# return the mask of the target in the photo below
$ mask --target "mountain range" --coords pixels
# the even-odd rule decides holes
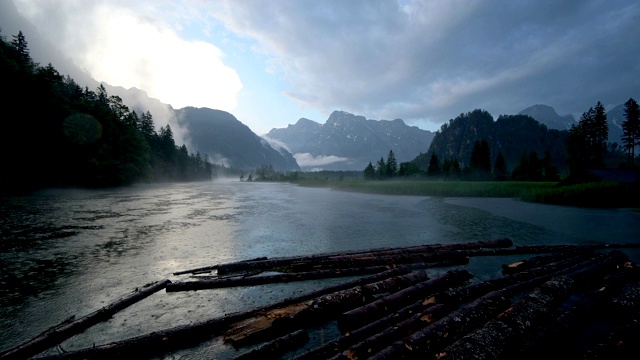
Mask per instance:
[[[303,170],[311,170],[321,168],[325,170],[362,170],[370,161],[374,162],[381,157],[386,158],[391,150],[398,162],[409,161],[421,152],[427,150],[435,133],[413,126],[409,126],[402,119],[388,120],[372,120],[343,111],[335,110],[323,125],[308,119],[301,118],[296,123],[285,128],[273,129],[265,136],[284,144],[291,151]]]
[[[560,116],[553,107],[547,105],[537,104],[520,111],[518,114],[523,115],[528,115],[542,124],[546,125],[550,129],[565,130],[569,130],[572,125],[577,125],[578,121],[570,114]],[[623,133],[622,128],[622,124],[625,120],[624,113],[624,104],[619,104],[606,112],[607,116],[609,134],[608,135],[608,142],[621,144],[621,138]]]

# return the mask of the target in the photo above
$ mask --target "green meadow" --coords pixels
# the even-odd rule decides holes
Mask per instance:
[[[338,190],[391,195],[406,195],[452,197],[501,197],[516,198],[524,201],[551,204],[585,207],[625,207],[640,208],[640,192],[637,185],[622,184],[614,182],[596,182],[563,186],[558,186],[558,182],[527,182],[505,181],[433,181],[403,180],[369,181],[358,179],[323,179],[307,179],[296,182],[302,186],[315,186],[328,187]]]

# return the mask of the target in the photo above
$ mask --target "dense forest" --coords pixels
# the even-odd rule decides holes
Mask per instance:
[[[393,152],[389,153],[386,161],[382,157],[375,165],[370,162],[363,171],[365,179],[386,179],[394,177],[421,176],[443,179],[482,180],[551,181],[558,181],[562,175],[582,176],[588,169],[621,168],[635,168],[635,149],[640,143],[640,124],[638,104],[631,97],[625,104],[625,118],[621,143],[607,143],[608,133],[607,119],[604,107],[600,102],[582,114],[579,122],[567,131],[550,129],[527,115],[502,115],[495,121],[488,112],[478,109],[459,116],[444,124],[436,134],[427,152],[419,155],[412,161],[397,164]]]
[[[156,132],[151,112],[138,114],[127,107],[118,96],[109,96],[102,84],[94,91],[80,87],[71,77],[61,75],[52,65],[42,66],[32,61],[26,39],[21,31],[9,40],[0,34],[0,75],[4,94],[0,99],[0,106],[5,109],[0,153],[2,165],[0,180],[3,191],[30,190],[48,187],[103,187],[155,181],[186,181],[211,179],[212,168],[207,155],[189,153],[185,145],[176,146],[172,130],[168,124]]]

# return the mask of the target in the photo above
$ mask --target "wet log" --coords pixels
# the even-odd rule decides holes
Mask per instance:
[[[431,353],[441,348],[470,331],[482,325],[507,308],[511,303],[507,296],[500,292],[492,292],[460,309],[452,312],[437,321],[405,338],[397,341],[373,355],[370,359],[392,359],[418,356]]]
[[[263,360],[278,359],[286,353],[305,344],[309,339],[308,333],[304,330],[298,330],[296,331],[276,339],[248,352],[245,353],[234,358],[236,360]]]
[[[259,261],[249,261],[221,264],[216,266],[217,272],[221,275],[233,272],[257,270],[265,270],[290,266],[307,271],[323,262],[327,264],[332,263],[339,264],[344,267],[356,267],[392,264],[396,262],[389,262],[385,263],[375,259],[400,257],[410,255],[420,255],[430,254],[436,252],[444,252],[468,249],[479,248],[509,247],[513,245],[512,241],[508,239],[497,239],[499,240],[473,242],[456,244],[440,244],[416,246],[397,248],[387,248],[376,250],[359,251],[328,254],[320,254],[311,256],[278,258]],[[426,260],[416,260],[413,262],[430,262],[428,257],[422,257]],[[351,263],[353,265],[344,266]]]
[[[551,280],[513,304],[512,306],[482,327],[463,337],[437,355],[439,360],[463,359],[498,359],[503,357],[505,353],[514,343],[520,341],[540,324],[549,320],[553,315],[553,309],[560,304],[568,297],[575,286],[575,281],[568,277],[561,277]]]
[[[326,359],[354,344],[378,333],[424,310],[429,307],[435,305],[432,303],[428,304],[424,304],[422,300],[382,318],[350,332],[348,332],[336,339],[309,350],[293,359],[298,360],[305,360]]]
[[[237,348],[268,340],[299,328],[315,323],[324,322],[331,318],[335,318],[338,314],[373,300],[374,295],[387,292],[394,292],[411,285],[423,281],[428,278],[424,271],[415,271],[408,274],[397,276],[376,282],[355,287],[327,294],[314,299],[289,305],[289,306],[266,311],[233,325],[224,335],[224,340]]]
[[[534,336],[529,336],[525,342],[515,352],[514,358],[527,359],[547,358],[558,356],[565,358],[582,358],[583,348],[581,351],[579,344],[584,343],[581,339],[586,335],[586,330],[594,324],[617,323],[629,320],[628,316],[640,310],[640,275],[635,265],[627,263],[613,274],[606,276],[601,284],[595,281],[592,285],[597,289],[581,295],[576,295],[560,307],[553,321],[542,329]]]
[[[458,286],[473,277],[467,270],[453,270],[429,280],[409,287],[347,312],[339,316],[337,321],[339,328],[343,333],[360,327],[384,316],[395,310],[399,309],[431,294],[445,290],[451,287]]]
[[[490,293],[440,320],[428,327],[413,334],[405,339],[398,341],[375,355],[371,359],[397,358],[423,356],[434,356],[441,352],[444,348],[468,333],[483,325],[504,309],[500,310],[506,304],[510,303],[509,299],[539,281],[542,277],[532,279],[525,283],[516,284],[495,292]],[[581,264],[561,270],[568,275],[555,278],[555,283],[549,281],[547,287],[552,290],[556,285],[559,298],[570,289],[580,289],[599,279],[616,268],[625,256],[616,250],[586,262],[587,265]]]
[[[145,357],[158,354],[162,354],[194,345],[211,338],[222,334],[233,324],[269,310],[283,307],[312,299],[330,293],[383,280],[409,272],[408,268],[395,268],[381,273],[367,276],[340,284],[304,294],[300,296],[287,298],[262,307],[242,312],[235,313],[188,325],[179,326],[123,340],[48,357],[45,359],[103,359]]]
[[[217,270],[218,265],[211,265],[213,266],[209,266],[192,269],[175,272],[172,274],[177,276],[179,275],[192,274],[194,274],[209,273],[215,270]],[[259,261],[266,260],[269,258],[265,257],[259,257],[251,259],[241,261],[239,262],[255,261]]]
[[[74,335],[82,332],[88,328],[100,322],[110,319],[114,314],[147,297],[165,288],[170,282],[168,279],[148,285],[148,286],[137,290],[132,294],[124,297],[92,313],[73,321],[64,320],[64,322],[49,329],[32,339],[14,348],[8,350],[0,354],[0,359],[24,359],[35,355],[65,340]]]
[[[416,314],[411,317],[381,331],[349,347],[340,353],[330,358],[332,360],[362,359],[378,352],[398,340],[406,337],[418,330],[430,325],[447,314],[451,312],[452,308],[443,304],[435,304],[421,312]]]
[[[540,267],[548,264],[557,262],[574,257],[579,253],[593,251],[593,248],[585,246],[560,252],[553,253],[547,255],[537,256],[524,260],[513,263],[502,265],[502,273],[505,275],[510,275]]]
[[[534,268],[511,275],[507,275],[489,280],[484,282],[473,284],[460,288],[452,290],[440,295],[439,302],[452,302],[460,304],[479,297],[492,291],[496,291],[503,288],[520,284],[536,279],[539,284],[555,276],[566,275],[598,261],[606,256],[604,254],[585,252],[563,260],[554,263],[550,263],[540,267]]]
[[[290,273],[245,277],[239,277],[220,279],[180,282],[173,282],[167,286],[166,291],[171,292],[208,289],[244,286],[251,286],[275,283],[281,283],[331,278],[364,275],[378,273],[388,270],[389,268],[385,266],[376,266],[374,267],[352,268],[329,270],[324,270],[302,273]]]

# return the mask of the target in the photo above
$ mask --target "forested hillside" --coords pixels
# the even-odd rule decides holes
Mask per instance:
[[[50,64],[45,66],[35,63],[30,56],[26,39],[21,32],[9,40],[2,36],[0,43],[0,76],[4,95],[0,99],[0,105],[4,110],[3,128],[0,140],[2,169],[0,181],[4,191],[25,190],[56,186],[76,186],[89,187],[116,186],[142,181],[182,181],[211,178],[211,165],[203,154],[189,154],[186,147],[176,145],[169,124],[156,133],[152,115],[148,111],[140,115],[130,110],[118,96],[109,96],[103,85],[94,91],[80,87],[71,77],[62,75]]]
[[[417,160],[426,168],[431,155],[435,153],[440,160],[457,160],[463,168],[469,165],[473,148],[476,141],[487,140],[491,156],[491,163],[494,163],[500,153],[503,154],[508,172],[513,169],[523,155],[527,156],[534,152],[541,158],[548,152],[552,163],[563,173],[566,168],[566,157],[565,142],[569,132],[548,128],[527,115],[501,115],[495,122],[491,114],[483,110],[475,110],[466,114],[462,114],[446,123],[441,128],[436,134],[427,153]]]

